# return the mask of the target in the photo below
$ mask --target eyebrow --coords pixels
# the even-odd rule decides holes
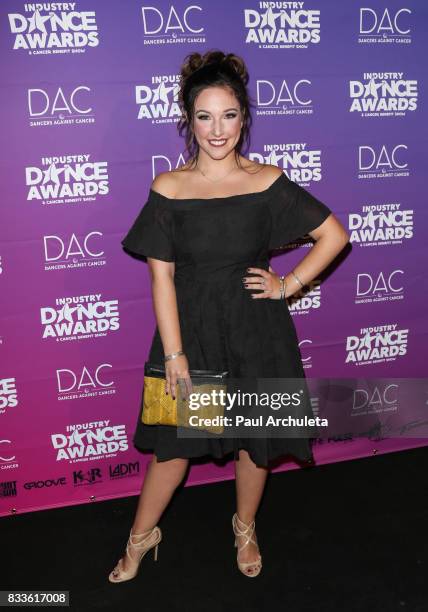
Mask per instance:
[[[223,112],[226,112],[232,110],[236,110],[237,112],[238,108],[234,107],[233,108],[229,108],[224,110]],[[209,114],[209,111],[207,111],[203,109],[198,109],[194,112],[205,112]]]

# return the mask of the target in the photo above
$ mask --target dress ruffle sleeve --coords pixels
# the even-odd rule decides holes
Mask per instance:
[[[148,198],[125,237],[120,241],[124,248],[131,253],[164,261],[171,262],[175,261],[174,244],[173,236],[174,230],[172,212],[159,194],[150,188]]]
[[[307,234],[318,227],[332,213],[331,209],[302,187],[284,175],[279,179],[277,188],[273,192],[269,202],[269,206],[271,214],[271,229],[269,249],[277,249]]]

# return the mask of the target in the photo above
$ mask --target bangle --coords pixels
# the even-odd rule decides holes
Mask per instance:
[[[304,285],[292,269],[291,273],[303,289]]]
[[[285,299],[285,287],[286,289],[285,275],[281,275],[283,276],[280,276],[280,299]]]
[[[181,355],[184,355],[184,352],[181,350],[174,353],[168,354],[170,355],[165,355],[164,360],[164,361],[168,361],[177,357]]]

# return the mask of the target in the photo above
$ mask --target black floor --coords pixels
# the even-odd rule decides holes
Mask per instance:
[[[263,559],[263,570],[257,578],[247,578],[238,571],[231,524],[235,498],[234,481],[180,488],[159,523],[163,533],[157,564],[153,559],[153,550],[144,558],[136,578],[126,583],[110,585],[106,577],[123,552],[137,502],[137,497],[6,517],[0,521],[2,552],[1,589],[68,589],[73,610],[109,609],[148,612],[202,611],[361,612],[428,611],[428,447],[269,475],[256,526]]]

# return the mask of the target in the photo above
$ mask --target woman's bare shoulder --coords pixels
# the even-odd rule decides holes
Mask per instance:
[[[178,190],[179,180],[182,179],[182,175],[178,176],[182,171],[178,169],[176,170],[166,171],[158,174],[154,179],[151,186],[152,190],[168,198],[174,199]]]

